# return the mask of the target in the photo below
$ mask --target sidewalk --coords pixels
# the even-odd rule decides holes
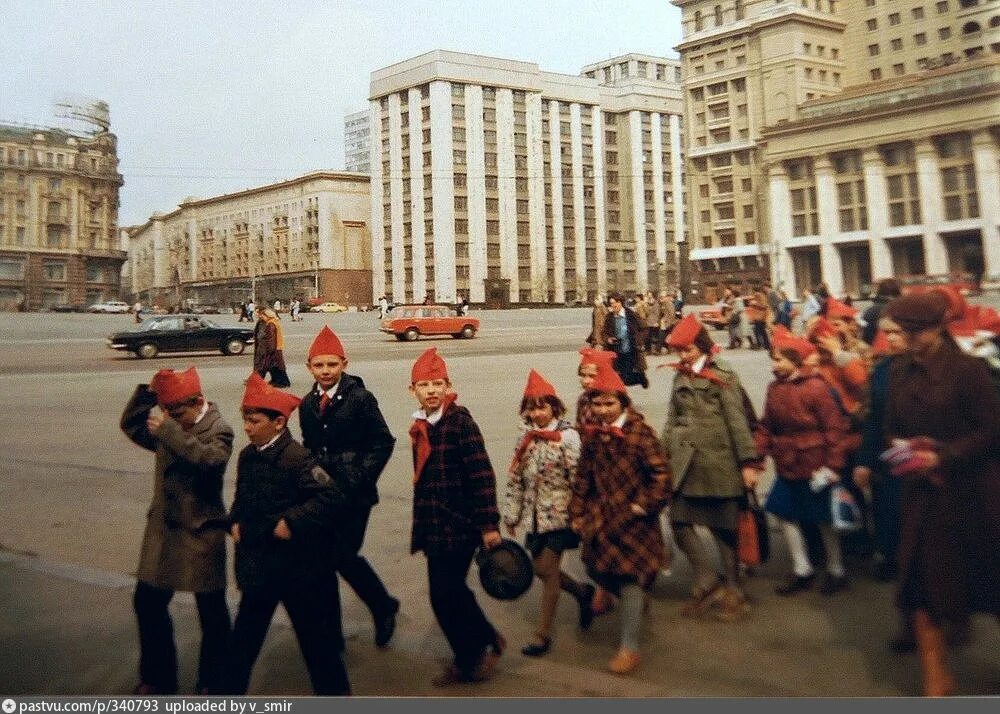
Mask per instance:
[[[448,655],[447,647],[430,614],[423,581],[396,587],[404,602],[391,648],[380,652],[371,643],[371,625],[348,587],[344,595],[348,669],[356,695],[563,696],[665,697],[674,696],[892,696],[917,694],[920,668],[915,655],[895,656],[885,647],[896,623],[890,586],[856,576],[847,592],[826,599],[814,591],[786,599],[771,592],[779,574],[767,568],[746,583],[755,607],[748,621],[730,624],[685,619],[678,614],[688,576],[684,572],[658,583],[643,630],[643,664],[634,676],[620,678],[603,670],[614,650],[618,623],[614,614],[598,619],[587,634],[575,630],[575,605],[566,597],[560,604],[555,643],[548,656],[535,660],[518,653],[531,634],[537,610],[538,587],[513,604],[491,601],[476,588],[478,597],[511,644],[494,679],[486,683],[435,689],[428,684]],[[136,681],[137,640],[131,606],[133,580],[123,575],[43,562],[30,556],[0,552],[0,601],[6,614],[0,626],[0,694],[129,694]],[[279,609],[251,684],[251,694],[309,694],[310,687],[290,625]],[[992,618],[975,618],[972,642],[953,657],[961,695],[1000,695],[1000,629]],[[182,693],[193,688],[199,631],[193,597],[179,593],[172,606],[181,668]],[[229,592],[234,615],[237,592]]]

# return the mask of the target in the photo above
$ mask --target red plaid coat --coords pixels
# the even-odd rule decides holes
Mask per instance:
[[[658,519],[659,513],[668,503],[672,478],[669,462],[660,441],[641,415],[629,408],[621,437],[602,433],[582,433],[582,450],[569,509],[582,537],[582,561],[597,573],[632,576],[643,586],[649,585],[664,562],[665,550]],[[631,503],[639,505],[648,515],[638,516],[631,512]]]
[[[466,408],[451,403],[437,424],[429,426],[428,434],[431,452],[418,481],[414,485],[413,518],[411,537],[411,552],[423,551],[429,555],[438,555],[476,548],[481,542],[483,532],[498,530],[499,518],[496,495],[496,478],[486,450],[480,429]]]

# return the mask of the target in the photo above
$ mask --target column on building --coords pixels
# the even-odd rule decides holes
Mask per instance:
[[[886,193],[885,173],[881,155],[875,148],[870,147],[863,150],[862,159],[865,187],[865,196],[872,274],[874,281],[892,276],[894,272],[890,250],[885,237],[888,229],[888,203]]]
[[[996,143],[988,130],[982,129],[973,132],[972,139],[973,158],[976,177],[976,187],[982,227],[982,240],[985,278],[990,280],[1000,280],[1000,201],[1000,178],[997,173],[1000,163]]]
[[[768,172],[770,221],[772,249],[772,284],[783,288],[791,300],[797,299],[798,293],[791,254],[787,247],[787,242],[792,238],[792,230],[789,179],[783,165],[779,163],[769,165]]]
[[[389,174],[390,226],[393,264],[392,268],[394,287],[394,294],[399,296],[397,300],[405,299],[405,291],[407,287],[406,282],[405,259],[405,246],[410,237],[404,235],[403,224],[404,220],[403,205],[403,174],[401,136],[401,98],[397,92],[388,96],[388,150]],[[398,284],[403,292],[395,292]],[[416,271],[416,261],[414,255],[414,274]]]
[[[386,293],[383,212],[381,140],[380,105],[378,100],[371,100],[369,104],[369,119],[371,138],[369,150],[370,160],[370,178],[371,232],[372,278],[373,302]],[[322,247],[322,227],[324,223],[320,221],[319,226],[320,234],[318,238]],[[403,293],[394,293],[394,300],[400,300]]]
[[[469,237],[468,253],[469,257],[469,301],[475,303],[483,303],[485,299],[485,282],[487,274],[485,160],[485,144],[483,114],[483,91],[481,85],[467,84],[465,88],[465,105],[468,233]]]
[[[650,115],[651,145],[650,155],[652,170],[652,181],[654,220],[654,242],[657,265],[657,283],[660,290],[664,287],[661,283],[665,276],[665,265],[667,256],[666,233],[665,227],[666,215],[664,196],[662,129],[661,114],[654,112]]]
[[[943,219],[942,204],[942,185],[934,145],[928,138],[916,142],[915,148],[919,194],[923,227],[923,243],[925,263],[925,273],[930,274],[939,274],[948,272],[948,264],[946,248],[940,232]]]
[[[551,186],[553,265],[553,300],[558,303],[565,303],[565,265],[562,191],[560,117],[558,100],[549,100],[550,176]]]
[[[422,129],[421,92],[419,88],[410,88],[407,93],[408,116],[409,154],[408,176],[410,192],[410,235],[403,238],[411,243],[412,286],[410,286],[414,301],[421,302],[427,293],[426,284],[425,214],[424,198],[427,193],[424,180],[423,159],[423,133]]]
[[[434,81],[430,83],[431,135],[431,153],[433,237],[434,254],[433,258],[435,301],[451,302],[456,300],[455,277],[454,185],[453,140],[453,128],[451,94],[451,84],[446,81]]]
[[[839,232],[839,226],[837,202],[837,193],[832,165],[827,155],[823,154],[814,159],[814,169],[816,188],[822,278],[832,295],[838,296],[843,293],[843,268],[841,256],[834,239]]]
[[[164,229],[164,223],[162,219],[153,219],[152,230],[153,237],[151,242],[153,255],[153,282],[152,287],[163,289],[169,285],[169,254]]]
[[[597,272],[597,291],[604,296],[607,292],[607,255],[606,246],[605,183],[603,114],[600,106],[596,105],[591,108],[592,147],[594,176],[595,232],[595,261]]]
[[[644,180],[644,151],[642,139],[642,111],[634,110],[629,113],[630,147],[630,159],[632,199],[632,215],[631,220],[634,239],[635,273],[635,290],[643,292],[648,288],[648,267],[645,219]]]
[[[586,229],[583,180],[584,176],[582,139],[581,107],[579,103],[573,101],[570,105],[571,169],[574,233],[574,271],[575,277],[574,288],[577,302],[585,301],[587,293],[587,274]]]
[[[545,227],[544,164],[542,126],[542,97],[540,92],[526,92],[526,137],[528,160],[528,189],[531,295],[532,302],[547,303],[548,297],[547,263]]]
[[[189,216],[186,223],[186,230],[188,243],[186,249],[189,258],[188,275],[179,275],[180,281],[195,281],[205,276],[199,276],[199,263],[201,244],[197,221],[193,216]]]
[[[680,116],[672,113],[669,117],[671,152],[671,182],[674,240],[676,244],[685,243],[685,206],[683,188],[683,170],[681,140]],[[681,253],[678,249],[677,255],[679,259]]]
[[[518,241],[517,227],[516,191],[514,144],[514,111],[512,90],[508,88],[497,88],[496,96],[497,173],[498,177],[497,187],[499,218],[501,276],[509,280],[509,300],[515,303],[519,301]]]

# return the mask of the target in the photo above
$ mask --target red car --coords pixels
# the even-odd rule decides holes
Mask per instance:
[[[949,274],[931,275],[916,275],[900,277],[901,294],[926,292],[934,288],[950,285],[958,289],[963,296],[976,295],[977,291],[974,278],[971,274],[958,272]]]
[[[401,305],[393,307],[381,324],[380,331],[394,335],[398,340],[415,341],[422,335],[450,335],[456,338],[468,339],[474,337],[479,328],[479,319],[458,315],[454,309],[445,305]]]

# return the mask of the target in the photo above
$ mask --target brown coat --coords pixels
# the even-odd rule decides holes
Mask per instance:
[[[569,506],[570,517],[583,523],[579,530],[582,537],[582,561],[597,573],[633,577],[643,586],[649,586],[664,561],[665,549],[658,518],[660,512],[667,504],[671,487],[671,472],[667,457],[656,435],[639,414],[629,409],[622,436],[583,432],[581,456]],[[634,502],[648,514],[638,517],[629,509]]]
[[[923,607],[939,618],[958,618],[971,611],[1000,613],[1000,401],[983,360],[962,354],[958,347],[948,342],[923,365],[907,354],[892,359],[885,424],[886,439],[925,436],[938,441],[943,485],[939,488],[926,479],[909,478],[905,479],[901,508],[901,539],[898,557],[901,606],[905,609]]]
[[[222,501],[223,476],[232,450],[233,432],[212,403],[205,416],[187,432],[174,419],[166,418],[154,437],[147,428],[146,419],[156,399],[145,385],[139,385],[125,409],[119,424],[128,437],[138,445],[155,453],[155,469],[152,502],[149,509],[136,576],[138,580],[160,588],[193,592],[206,592],[226,588],[226,556],[225,535],[227,513]]]

